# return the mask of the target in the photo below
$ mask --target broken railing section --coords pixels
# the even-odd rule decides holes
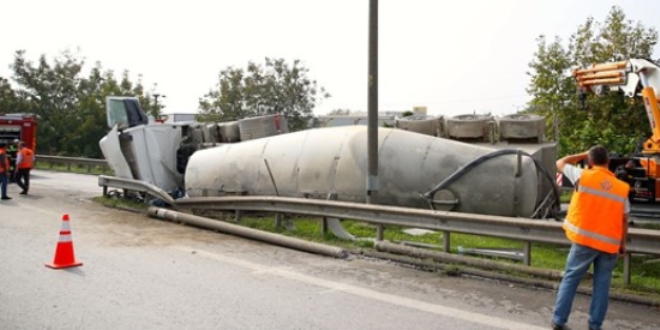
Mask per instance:
[[[116,188],[124,190],[124,196],[128,196],[127,191],[140,192],[150,195],[152,198],[161,200],[172,207],[176,207],[174,198],[164,190],[154,185],[144,181],[130,179],[111,176],[99,175],[98,178],[98,185],[103,187],[103,196],[108,196],[108,187]]]

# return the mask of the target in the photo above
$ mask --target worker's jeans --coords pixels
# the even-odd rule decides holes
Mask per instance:
[[[593,277],[593,293],[589,313],[589,325],[591,329],[600,329],[608,309],[609,297],[609,291],[613,270],[616,266],[618,257],[617,254],[610,254],[598,251],[582,245],[573,244],[568,255],[565,273],[559,288],[553,318],[553,322],[558,325],[562,326],[566,324],[571,310],[573,301],[576,294],[577,287],[592,263],[594,264]]]
[[[29,168],[25,168],[23,169],[18,169],[17,173],[15,177],[15,180],[18,186],[22,189],[25,194],[29,191],[30,179],[30,173],[31,169]]]
[[[4,172],[2,173],[0,173],[0,197],[7,197],[7,192],[8,178],[6,173]]]

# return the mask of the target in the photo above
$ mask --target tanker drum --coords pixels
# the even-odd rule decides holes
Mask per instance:
[[[277,195],[264,160],[268,161],[279,196],[319,198],[325,199],[328,193],[337,193],[337,200],[366,203],[367,153],[367,128],[363,126],[344,126],[313,129],[269,137],[197,151],[190,157],[185,174],[186,191],[190,197],[217,196],[229,193],[238,193],[250,195]],[[379,128],[379,204],[429,209],[429,200],[419,194],[429,191],[467,164],[496,150],[487,147],[390,128]],[[437,209],[504,216],[531,216],[535,209],[539,186],[536,166],[530,158],[507,154],[472,164],[467,172],[433,194],[432,199]]]

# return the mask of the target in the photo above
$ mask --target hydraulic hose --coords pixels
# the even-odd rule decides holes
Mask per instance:
[[[421,196],[427,200],[431,208],[435,209],[433,205],[433,197],[439,190],[443,189],[475,167],[491,159],[506,155],[519,154],[531,158],[534,162],[537,169],[541,171],[543,175],[551,184],[553,188],[553,193],[555,197],[554,203],[553,203],[557,210],[560,208],[560,194],[559,189],[554,179],[542,165],[540,162],[531,155],[521,150],[507,149],[503,149],[501,150],[497,150],[488,154],[479,157],[468,163],[452,174],[429,191],[421,195]],[[553,216],[556,220],[556,215],[553,211]]]

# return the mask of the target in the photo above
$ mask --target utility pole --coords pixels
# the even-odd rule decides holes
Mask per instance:
[[[167,96],[165,95],[164,95],[156,93],[157,94],[153,94],[153,95],[155,102],[155,106],[157,110],[158,108],[158,98],[162,96],[164,98]]]
[[[378,0],[370,0],[369,11],[369,55],[368,100],[368,132],[367,137],[368,151],[367,204],[378,204]],[[382,225],[377,225],[377,240],[383,240],[383,229]]]

